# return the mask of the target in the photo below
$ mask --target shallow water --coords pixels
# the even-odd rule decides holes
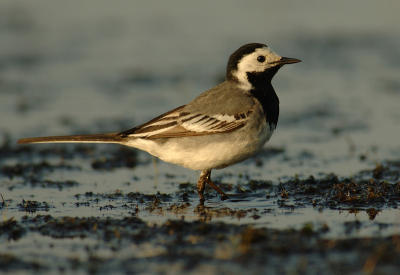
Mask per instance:
[[[327,273],[369,271],[389,272],[397,263],[382,256],[376,242],[384,243],[400,234],[397,190],[378,189],[387,181],[393,186],[399,185],[398,166],[386,161],[400,159],[400,47],[398,1],[348,1],[295,3],[291,1],[238,3],[228,1],[188,3],[184,1],[125,3],[121,1],[66,2],[9,0],[0,2],[0,192],[5,200],[0,209],[2,217],[0,270],[6,272],[43,272],[64,271],[77,273],[96,272],[145,272],[240,273],[247,264],[253,266],[254,272],[290,272],[303,269],[305,256],[310,258],[302,271],[312,273],[323,269]],[[281,55],[299,58],[304,62],[283,68],[272,81],[282,104],[277,132],[259,155],[240,164],[213,172],[213,179],[232,195],[232,199],[223,202],[209,189],[205,206],[199,206],[194,187],[198,173],[153,159],[148,154],[111,145],[42,145],[23,147],[14,145],[18,138],[31,136],[93,133],[125,130],[186,102],[223,79],[226,61],[232,51],[247,42],[265,42]],[[354,250],[325,250],[334,264],[326,264],[313,246],[307,253],[289,249],[285,258],[271,247],[240,246],[249,230],[256,234],[285,234],[287,229],[295,232],[286,239],[309,232],[316,244],[325,240],[338,242],[355,241]],[[77,227],[77,233],[71,237],[43,233],[45,228],[57,223],[62,229],[69,222],[59,222],[64,217],[95,218],[107,228],[104,232],[125,226],[122,219],[134,216],[142,231],[154,230],[156,240],[146,237],[139,243],[129,235],[114,235],[119,241],[101,237]],[[291,189],[296,179],[305,184],[312,175],[317,186],[330,172],[339,178],[338,183],[353,180],[365,188],[355,195],[350,187],[345,192],[331,185],[326,196],[320,193],[303,194],[300,187]],[[229,229],[225,241],[208,243],[203,237],[190,232],[202,224],[210,225],[210,239],[217,238],[226,225]],[[189,247],[174,241],[164,243],[160,240],[175,237],[169,219],[183,227],[183,239],[194,245]],[[368,251],[377,251],[386,261],[374,263],[358,243],[365,237],[372,242]],[[271,251],[269,261],[248,257],[252,252]],[[366,187],[368,179],[376,182],[378,191],[370,192]],[[377,177],[381,164],[394,174]],[[39,215],[50,215],[49,221],[32,220]],[[395,256],[399,251],[394,241],[387,244],[388,252],[393,244]],[[20,226],[24,234],[9,238],[10,232],[18,232]],[[347,263],[348,251],[355,260],[355,266]],[[362,170],[370,171],[364,182]],[[182,249],[183,253],[172,254],[173,249]],[[252,182],[264,183],[253,188]],[[17,222],[9,227],[10,218]],[[226,246],[234,252],[226,254]]]

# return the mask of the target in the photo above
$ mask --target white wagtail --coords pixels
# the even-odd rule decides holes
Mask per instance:
[[[251,43],[242,46],[231,55],[228,62],[226,72],[226,80],[213,88],[204,92],[188,104],[176,108],[132,129],[117,133],[86,135],[40,137],[21,139],[17,142],[21,144],[32,143],[115,143],[137,148],[145,151],[165,161],[180,165],[188,168],[201,171],[197,186],[200,202],[204,201],[204,191],[206,183],[221,194],[222,199],[228,198],[226,194],[210,180],[211,170],[223,168],[246,159],[259,151],[270,138],[277,125],[279,113],[279,100],[271,83],[272,78],[283,65],[300,62],[300,60],[293,58],[282,57],[273,52],[267,45],[258,43]]]

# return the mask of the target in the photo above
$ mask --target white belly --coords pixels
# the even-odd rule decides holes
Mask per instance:
[[[145,151],[165,161],[186,167],[195,170],[201,170],[217,168],[222,168],[246,159],[259,151],[270,138],[273,132],[263,118],[258,124],[248,125],[233,132],[221,134],[215,134],[207,136],[198,136],[174,138],[150,140],[146,139],[138,138],[132,140],[125,145],[131,146]]]

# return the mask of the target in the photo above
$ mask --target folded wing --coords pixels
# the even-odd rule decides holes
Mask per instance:
[[[120,133],[121,137],[126,138],[126,137],[152,139],[181,137],[190,136],[197,136],[214,134],[231,132],[244,126],[251,112],[251,109],[245,113],[239,113],[234,115],[222,114],[204,114],[200,112],[188,112],[184,110],[185,106],[181,106],[154,119],[144,124],[124,132]]]

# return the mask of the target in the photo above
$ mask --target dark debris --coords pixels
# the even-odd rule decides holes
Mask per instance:
[[[22,200],[22,202],[18,204],[18,207],[20,211],[25,211],[31,213],[33,213],[37,211],[49,211],[49,209],[51,206],[46,202],[41,202],[30,200]]]
[[[324,228],[317,230],[307,223],[302,229],[277,230],[265,228],[256,228],[246,225],[236,225],[221,223],[212,223],[199,221],[189,222],[180,220],[168,221],[159,225],[149,225],[137,217],[106,218],[96,217],[85,218],[67,217],[58,217],[38,215],[33,217],[26,216],[19,222],[9,220],[0,224],[0,237],[5,236],[10,239],[18,240],[28,231],[59,239],[87,238],[96,240],[97,246],[88,247],[88,260],[78,259],[74,260],[76,268],[85,270],[91,266],[96,257],[96,267],[98,271],[107,270],[117,262],[124,272],[129,272],[136,268],[140,267],[141,259],[135,256],[127,257],[121,257],[114,252],[114,258],[103,259],[92,252],[95,247],[104,246],[117,252],[134,244],[147,243],[165,248],[152,256],[146,257],[147,261],[163,262],[172,265],[184,259],[186,263],[191,263],[185,269],[191,269],[210,261],[218,265],[230,260],[236,267],[245,269],[249,265],[256,269],[267,266],[273,269],[275,262],[288,262],[293,255],[303,256],[309,259],[308,264],[321,271],[328,266],[335,265],[336,269],[345,264],[347,272],[355,272],[373,270],[384,268],[394,270],[400,268],[400,263],[398,259],[400,255],[400,236],[367,238],[335,239],[324,238]],[[9,270],[24,270],[30,266],[27,262],[22,264],[14,254],[8,254],[1,257],[0,266],[5,266]],[[361,226],[359,222],[347,223],[348,231],[355,230]],[[348,257],[343,257],[338,261],[336,255],[343,252]],[[129,259],[129,265],[122,264]]]
[[[388,162],[380,164],[374,169],[367,171],[363,171],[350,178],[340,178],[333,174],[327,175],[319,179],[317,179],[311,176],[303,180],[297,178],[281,183],[279,193],[282,198],[288,198],[296,201],[298,205],[310,205],[317,207],[336,209],[352,209],[367,210],[371,213],[370,217],[374,217],[374,212],[372,208],[376,211],[385,207],[397,208],[400,201],[400,164],[397,162]]]

